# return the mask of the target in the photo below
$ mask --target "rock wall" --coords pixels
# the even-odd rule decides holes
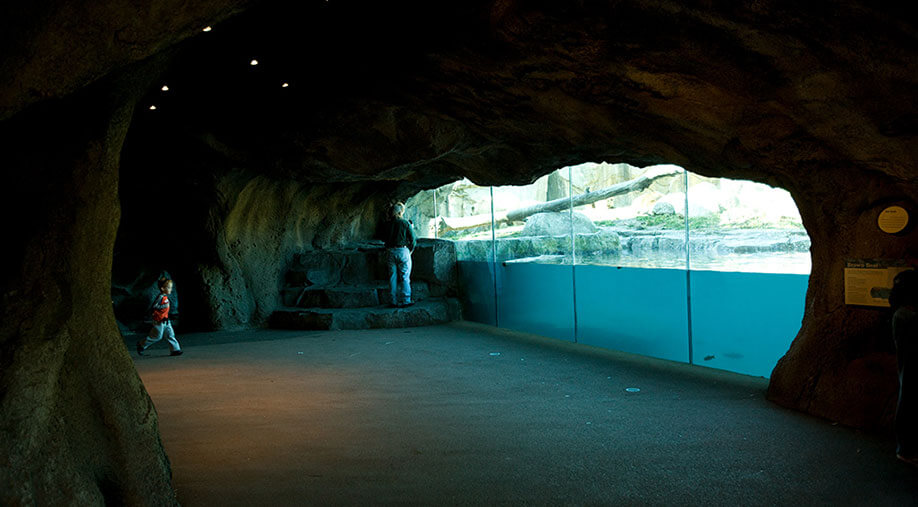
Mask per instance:
[[[804,223],[810,236],[813,262],[802,327],[786,355],[781,359],[772,373],[768,394],[770,399],[780,404],[856,427],[889,427],[894,414],[897,389],[896,363],[889,325],[891,316],[887,310],[845,305],[844,271],[845,259],[901,259],[915,264],[918,254],[914,233],[899,235],[886,234],[877,227],[877,216],[886,205],[897,204],[914,211],[918,194],[918,185],[875,173],[834,167],[811,167],[812,180],[788,182],[787,188],[795,195],[807,197],[797,200]]]
[[[352,184],[318,184],[276,179],[250,170],[226,168],[226,164],[212,159],[189,158],[177,160],[149,145],[142,149],[135,143],[127,146],[122,189],[124,220],[116,249],[116,271],[130,274],[150,270],[170,270],[183,291],[182,317],[186,329],[239,329],[262,326],[277,306],[284,273],[296,254],[316,249],[333,248],[357,238],[371,238],[391,196],[393,186]],[[163,183],[160,190],[150,194],[147,176],[158,173]],[[150,234],[148,224],[163,223],[162,231]],[[156,205],[157,194],[162,195],[169,205]]]
[[[119,217],[118,184],[120,150],[133,112],[133,99],[122,91],[136,87],[134,83],[106,81],[67,99],[37,106],[0,125],[0,153],[3,158],[6,196],[0,209],[5,218],[4,249],[8,259],[1,268],[3,318],[0,322],[0,456],[0,503],[7,505],[37,505],[125,503],[132,504],[173,505],[170,465],[160,442],[155,409],[133,366],[113,316],[110,297],[112,254]]]
[[[260,177],[251,180],[228,177],[220,183],[219,192],[228,198],[224,209],[229,211],[223,218],[212,216],[219,227],[215,232],[217,264],[208,266],[198,265],[200,285],[204,290],[208,308],[212,310],[211,322],[216,329],[259,326],[265,322],[277,305],[283,274],[295,254],[309,249],[333,247],[356,238],[372,236],[389,198],[361,185],[304,185],[293,182],[279,182]]]

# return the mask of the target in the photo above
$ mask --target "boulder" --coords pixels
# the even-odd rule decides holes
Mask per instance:
[[[547,212],[543,213],[538,213],[527,217],[522,233],[523,236],[554,236],[569,235],[571,232],[571,214],[568,212]],[[581,213],[573,212],[573,227],[574,233],[593,233],[599,229],[594,225],[590,219]]]
[[[661,201],[656,203],[653,207],[651,214],[656,215],[670,215],[675,214],[675,209],[673,205],[668,202]]]

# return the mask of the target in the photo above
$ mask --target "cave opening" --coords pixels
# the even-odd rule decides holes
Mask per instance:
[[[573,342],[766,377],[799,331],[810,270],[810,240],[791,195],[786,190],[751,181],[701,176],[674,165],[635,166],[602,162],[567,166],[545,175],[528,185],[478,186],[465,179],[418,193],[407,201],[408,214],[420,236],[454,241],[456,249],[465,319]]]

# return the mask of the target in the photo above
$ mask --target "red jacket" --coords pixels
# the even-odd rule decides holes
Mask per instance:
[[[153,310],[152,317],[154,323],[159,323],[168,319],[169,317],[170,302],[167,294],[160,293],[152,306]]]

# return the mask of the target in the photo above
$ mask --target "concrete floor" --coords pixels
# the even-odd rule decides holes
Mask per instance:
[[[569,344],[476,324],[458,323],[433,327],[360,331],[252,331],[179,335],[186,355],[171,358],[165,345],[158,344],[136,360],[137,368],[158,410],[162,438],[171,462],[179,501],[185,506],[234,505],[498,504],[523,505],[918,505],[918,470],[894,459],[894,444],[888,436],[861,432],[781,408],[763,399],[767,380]]]

